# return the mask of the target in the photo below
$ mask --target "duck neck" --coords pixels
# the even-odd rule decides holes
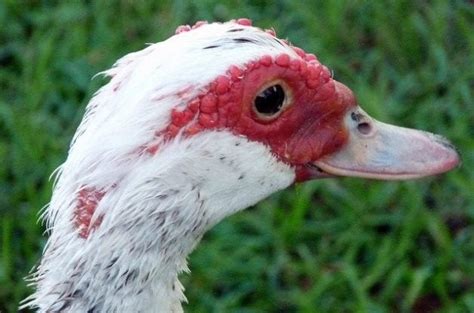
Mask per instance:
[[[110,224],[106,216],[99,227],[85,239],[79,236],[59,236],[53,231],[39,269],[41,274],[34,304],[42,311],[81,312],[182,312],[180,303],[184,300],[183,289],[178,280],[178,273],[187,270],[186,258],[196,245],[209,226],[204,212],[205,208],[198,189],[194,189],[190,186],[179,190],[170,186],[155,196],[161,203],[143,203],[138,207],[130,206],[126,209],[136,212],[127,216],[120,216],[121,220]],[[164,209],[154,212],[155,204]]]
[[[77,229],[73,231],[65,227],[59,227],[59,220],[55,221],[48,245],[39,268],[37,280],[38,288],[29,305],[40,307],[42,311],[59,311],[120,312],[133,311],[178,312],[182,311],[180,303],[184,300],[183,289],[178,280],[179,273],[187,270],[186,259],[208,229],[228,215],[254,204],[275,191],[285,188],[293,182],[295,174],[290,167],[276,160],[269,150],[264,146],[226,132],[216,132],[171,143],[156,156],[140,161],[140,165],[128,170],[119,183],[103,195],[95,213],[100,219],[100,224],[85,239],[78,235]],[[62,194],[56,189],[54,194]]]

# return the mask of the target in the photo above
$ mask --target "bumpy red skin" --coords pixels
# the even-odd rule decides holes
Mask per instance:
[[[310,179],[313,175],[305,165],[339,149],[346,143],[348,135],[343,125],[343,119],[347,111],[356,104],[349,89],[335,87],[336,82],[332,79],[327,68],[319,63],[313,55],[307,54],[299,48],[294,49],[301,58],[293,58],[284,53],[274,58],[267,55],[249,63],[243,69],[232,65],[225,75],[219,76],[208,86],[207,91],[188,103],[187,107],[184,111],[172,110],[171,122],[165,131],[165,137],[172,138],[182,131],[188,136],[210,129],[228,129],[237,134],[243,135],[251,140],[261,142],[270,147],[277,157],[284,162],[296,168],[296,182]],[[261,88],[273,82],[278,82],[287,86],[291,103],[277,118],[269,121],[260,118],[253,109],[254,100]]]

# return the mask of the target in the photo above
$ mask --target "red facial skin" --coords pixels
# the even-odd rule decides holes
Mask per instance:
[[[186,137],[208,129],[228,129],[253,141],[259,141],[270,147],[272,151],[279,159],[296,168],[296,181],[304,181],[314,177],[314,172],[305,165],[325,155],[335,152],[346,143],[348,135],[343,125],[343,119],[347,111],[355,105],[355,100],[349,89],[331,78],[328,69],[319,63],[314,56],[304,54],[304,58],[292,58],[285,53],[273,58],[267,55],[242,67],[231,66],[225,75],[217,77],[209,86],[207,91],[190,102],[184,111],[172,110],[171,122],[163,135],[171,140],[181,129]],[[255,98],[262,88],[277,83],[283,86],[290,102],[276,118],[268,120],[259,116],[253,107]],[[305,52],[295,49],[300,55]]]

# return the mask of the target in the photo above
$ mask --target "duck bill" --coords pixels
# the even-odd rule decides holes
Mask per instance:
[[[422,131],[399,127],[379,122],[370,118],[366,113],[359,109],[357,113],[352,113],[345,121],[349,132],[348,142],[342,149],[312,163],[313,167],[317,168],[321,176],[350,176],[386,180],[396,180],[409,179],[438,174],[451,170],[461,162],[459,156],[453,145],[443,137]]]

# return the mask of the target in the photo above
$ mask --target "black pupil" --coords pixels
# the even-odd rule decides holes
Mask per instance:
[[[276,85],[271,86],[266,89],[259,94],[255,99],[255,107],[258,113],[266,115],[272,115],[280,111],[283,105],[285,98],[285,94],[283,89],[280,85],[276,84]]]

